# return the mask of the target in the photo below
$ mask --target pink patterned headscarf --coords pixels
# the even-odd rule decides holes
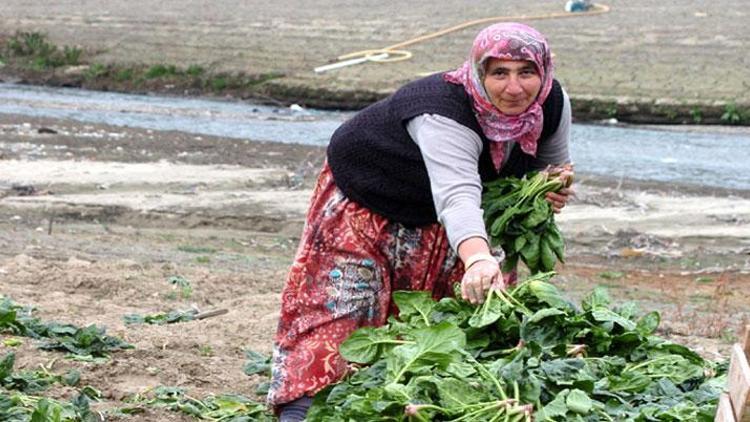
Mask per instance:
[[[553,78],[553,66],[549,46],[543,35],[531,27],[518,23],[499,23],[487,27],[478,34],[473,44],[469,59],[460,67],[454,71],[446,73],[444,77],[449,82],[462,85],[473,100],[475,114],[486,137],[492,141],[490,151],[494,165],[498,170],[503,163],[506,141],[515,140],[526,154],[536,156],[537,142],[542,131],[543,121],[542,105],[551,90]],[[492,104],[483,85],[485,63],[490,58],[530,61],[534,63],[542,81],[541,89],[535,101],[520,115],[505,115]]]

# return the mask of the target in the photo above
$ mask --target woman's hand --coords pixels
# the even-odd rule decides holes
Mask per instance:
[[[480,304],[484,302],[486,297],[486,293],[491,287],[504,289],[504,283],[498,262],[494,260],[480,260],[475,262],[466,269],[461,282],[461,290],[463,299],[468,301],[473,304]]]
[[[560,173],[560,178],[563,182],[565,187],[556,192],[549,192],[545,195],[545,199],[551,204],[554,213],[560,213],[562,209],[566,204],[570,198],[570,197],[574,195],[574,191],[571,185],[574,178],[574,172],[572,171],[572,167],[565,167]]]
[[[548,192],[544,198],[551,204],[554,213],[560,213],[563,207],[565,206],[569,199],[574,193],[573,188],[563,188],[556,192]]]

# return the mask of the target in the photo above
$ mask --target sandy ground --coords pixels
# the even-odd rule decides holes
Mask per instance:
[[[243,375],[244,349],[269,353],[277,319],[280,291],[300,233],[310,189],[324,156],[320,148],[82,124],[66,121],[3,115],[0,119],[0,280],[3,295],[37,308],[40,318],[78,324],[99,324],[135,345],[135,349],[117,353],[104,365],[63,360],[58,352],[39,352],[28,338],[19,349],[18,368],[30,368],[54,361],[55,372],[74,366],[81,370],[84,382],[105,392],[97,410],[122,406],[126,397],[158,385],[185,386],[194,397],[229,392],[255,397],[253,388],[262,378]],[[558,284],[574,299],[603,284],[618,301],[636,300],[644,311],[655,309],[663,312],[661,334],[692,347],[713,360],[727,357],[728,348],[750,316],[750,193],[597,178],[580,174],[576,198],[558,219],[568,241],[568,264],[559,268]],[[166,326],[126,326],[122,316],[191,308],[207,311],[226,308],[229,313],[214,318]],[[182,416],[149,409],[135,419],[149,421],[190,420]],[[194,292],[183,297],[167,280],[177,274],[189,280]]]

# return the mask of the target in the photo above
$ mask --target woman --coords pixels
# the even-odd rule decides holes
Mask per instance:
[[[327,161],[315,187],[301,242],[283,292],[281,316],[275,342],[272,385],[267,400],[281,412],[281,421],[303,420],[313,394],[344,376],[348,366],[338,353],[338,346],[358,327],[383,325],[394,308],[390,294],[397,290],[427,290],[436,298],[452,294],[452,284],[460,281],[463,298],[481,304],[490,285],[505,286],[498,261],[491,253],[480,207],[482,182],[569,162],[568,145],[571,115],[568,97],[554,79],[549,45],[539,32],[522,24],[506,23],[489,26],[478,34],[468,60],[454,72],[433,75],[405,85],[393,95],[361,111],[335,131],[327,151]],[[571,191],[565,190],[547,196],[556,213],[565,205]]]

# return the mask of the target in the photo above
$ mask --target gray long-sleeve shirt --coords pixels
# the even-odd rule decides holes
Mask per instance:
[[[482,148],[481,138],[472,130],[451,119],[436,114],[422,114],[411,119],[406,125],[411,138],[418,144],[424,160],[430,181],[434,204],[439,221],[445,227],[451,246],[456,250],[462,241],[472,237],[480,237],[488,239],[482,216],[481,201],[482,184],[478,171],[478,163]],[[570,159],[568,147],[570,135],[571,107],[567,93],[563,92],[563,107],[560,124],[549,140],[538,147],[536,158],[532,162],[532,169],[542,169],[550,164],[555,165],[567,163]],[[509,140],[506,144],[506,160],[515,142]]]

